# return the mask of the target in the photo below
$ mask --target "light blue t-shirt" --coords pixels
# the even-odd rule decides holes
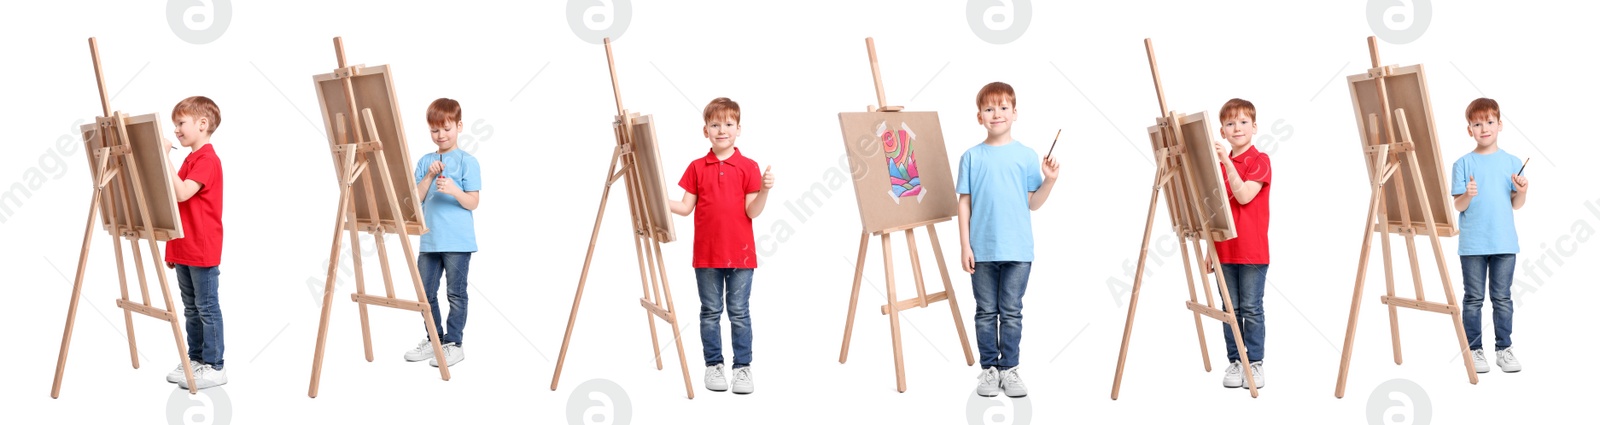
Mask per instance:
[[[1039,157],[1035,151],[1014,140],[1004,145],[996,146],[981,143],[967,150],[961,157],[956,192],[970,195],[969,243],[977,262],[1006,261],[1032,262],[1034,258],[1029,201],[1029,194],[1039,188],[1043,182]]]
[[[429,232],[421,236],[420,252],[477,252],[473,216],[473,211],[464,208],[454,196],[438,192],[437,184],[429,182],[428,192],[422,203],[422,207]],[[481,190],[479,163],[474,157],[457,148],[442,155],[436,152],[423,155],[415,168],[414,180],[420,183],[433,162],[441,161],[444,168],[442,175],[452,180],[462,191],[472,192]]]
[[[1468,153],[1453,163],[1451,196],[1465,194],[1470,175],[1477,184],[1478,193],[1470,202],[1467,209],[1459,214],[1460,229],[1458,255],[1514,254],[1519,252],[1518,238],[1514,225],[1511,197],[1515,190],[1512,178],[1522,167],[1521,159],[1502,150],[1489,154]]]

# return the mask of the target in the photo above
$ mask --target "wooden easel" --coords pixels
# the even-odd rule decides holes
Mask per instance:
[[[1458,338],[1464,366],[1470,383],[1476,384],[1478,380],[1464,330],[1461,308],[1457,302],[1440,243],[1440,231],[1431,212],[1431,201],[1426,194],[1418,158],[1404,109],[1395,109],[1393,117],[1383,113],[1381,125],[1387,144],[1372,143],[1366,148],[1367,160],[1371,163],[1369,211],[1363,227],[1364,233],[1335,392],[1336,398],[1342,398],[1345,392],[1354,340],[1374,233],[1380,233],[1387,293],[1379,299],[1388,306],[1394,358],[1397,365],[1402,363],[1402,358],[1396,307],[1401,307],[1450,315]],[[1414,237],[1427,235],[1433,249],[1446,299],[1444,304],[1426,301]],[[1391,233],[1405,238],[1416,299],[1396,297],[1390,243]],[[1381,66],[1376,37],[1367,37],[1372,66],[1367,73],[1376,82],[1382,112],[1390,110],[1389,91],[1385,81],[1394,71],[1393,66]],[[1385,188],[1392,177],[1399,202],[1400,226],[1392,226],[1387,215]],[[1379,114],[1368,114],[1369,140],[1379,141]],[[1421,222],[1413,221],[1409,207],[1411,202],[1419,203],[1423,212]],[[1411,172],[1410,180],[1404,173],[1397,172],[1404,160]]]
[[[414,311],[421,313],[442,380],[450,380],[450,375],[417,265],[415,252],[409,238],[411,234],[425,234],[427,229],[421,220],[409,222],[401,210],[382,144],[400,142],[378,140],[378,132],[371,109],[358,105],[351,79],[363,75],[364,65],[347,66],[341,37],[334,37],[334,46],[339,68],[333,72],[343,81],[345,100],[351,111],[362,111],[359,123],[341,113],[334,116],[336,145],[331,148],[335,163],[341,195],[337,211],[308,395],[317,398],[337,276],[342,238],[348,231],[357,291],[350,296],[358,305],[366,361],[374,361],[366,306],[371,305]],[[398,234],[417,297],[417,302],[395,298],[385,246],[386,235],[391,232]],[[358,232],[373,234],[386,292],[383,297],[366,294]],[[376,170],[393,216],[393,222],[378,224],[379,210],[372,181],[372,169]],[[359,180],[362,184],[368,210],[374,215],[374,224],[363,224],[357,218],[353,185]],[[366,131],[348,131],[347,118],[354,125],[361,125]],[[405,190],[415,190],[411,185]]]
[[[1248,355],[1217,253],[1216,243],[1225,236],[1213,230],[1207,220],[1198,217],[1201,190],[1198,186],[1196,171],[1186,164],[1186,155],[1200,155],[1217,162],[1212,151],[1193,152],[1188,150],[1179,127],[1185,115],[1168,110],[1151,39],[1146,38],[1145,43],[1149,63],[1163,117],[1157,119],[1163,146],[1156,149],[1157,168],[1147,215],[1147,219],[1121,344],[1111,396],[1114,401],[1118,398],[1146,264],[1157,204],[1164,188],[1170,217],[1179,240],[1190,300],[1184,304],[1193,314],[1204,367],[1209,372],[1211,367],[1201,315],[1218,320],[1230,326],[1238,352],[1244,364],[1243,379],[1253,398],[1259,395],[1248,360]],[[1194,240],[1194,260],[1206,298],[1205,306],[1197,303],[1194,276],[1187,243]],[[1216,310],[1206,273],[1207,265],[1213,270],[1224,309]],[[1211,259],[1208,264],[1203,258]]]
[[[170,240],[170,235],[162,235],[153,226],[151,208],[144,189],[138,165],[135,161],[126,122],[129,116],[119,111],[114,113],[110,107],[96,39],[88,38],[103,115],[95,119],[96,135],[105,146],[87,154],[93,155],[92,181],[95,185],[84,234],[51,392],[51,398],[58,398],[84,280],[96,220],[102,204],[115,206],[119,202],[122,207],[120,213],[111,207],[111,218],[107,229],[113,239],[121,297],[115,301],[118,308],[123,309],[132,366],[137,370],[140,366],[132,318],[133,311],[168,322],[172,329],[180,362],[191,394],[197,393],[192,366],[188,360],[186,343],[163,268],[164,259],[157,240]],[[139,246],[139,239],[147,241],[151,261],[157,277],[165,304],[164,310],[152,306]],[[122,242],[125,237],[129,241],[143,302],[135,303],[130,300],[122,252]],[[133,229],[131,205],[135,205],[142,218],[142,229]]]
[[[665,321],[672,330],[688,399],[694,399],[694,393],[684,352],[675,309],[662,258],[660,245],[667,236],[657,231],[658,227],[647,208],[647,198],[640,168],[634,130],[636,125],[641,125],[639,114],[628,112],[623,106],[610,40],[606,38],[604,43],[617,109],[613,126],[616,141],[584,263],[574,298],[556,367],[553,373],[550,388],[553,392],[557,388],[588,276],[611,187],[619,179],[623,179],[627,194],[643,295],[638,301],[645,311],[651,334],[657,369],[662,370],[663,366],[655,321],[657,317]]]
[[[897,386],[897,391],[903,393],[907,390],[900,330],[899,315],[901,311],[913,308],[926,308],[931,303],[947,300],[968,366],[976,363],[967,337],[938,237],[935,224],[950,221],[950,216],[929,221],[878,231],[863,230],[860,236],[858,255],[839,360],[842,365],[847,360],[867,253],[869,236],[879,236],[882,245],[888,304],[880,306],[880,312],[889,317]],[[897,297],[889,235],[896,232],[903,232],[907,242],[917,293],[917,297],[901,300]],[[945,291],[928,294],[925,289],[916,240],[913,231],[916,227],[924,227],[928,234]],[[868,106],[868,112],[898,112],[904,109],[900,106],[887,106],[873,39],[869,37],[866,42],[878,103],[877,107]]]

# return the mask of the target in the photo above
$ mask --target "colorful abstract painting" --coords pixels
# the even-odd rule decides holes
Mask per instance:
[[[919,173],[915,149],[915,133],[902,122],[899,129],[891,129],[886,121],[878,124],[878,131],[889,173],[890,186],[889,195],[898,204],[902,198],[912,198],[920,202],[925,193]]]

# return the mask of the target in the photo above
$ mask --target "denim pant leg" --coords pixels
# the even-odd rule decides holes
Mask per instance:
[[[999,289],[997,298],[999,335],[997,339],[1000,355],[998,367],[1002,371],[1017,367],[1020,361],[1020,342],[1022,330],[1022,298],[1025,293],[1031,268],[1031,262],[1002,262],[1000,269]]]
[[[1265,319],[1263,301],[1266,275],[1269,265],[1261,264],[1222,264],[1223,273],[1230,300],[1235,310],[1235,316],[1240,325],[1239,333],[1243,336],[1249,362],[1263,361],[1264,357]],[[1241,361],[1232,328],[1224,322],[1222,330],[1229,361]]]
[[[731,328],[731,337],[734,356],[733,368],[737,368],[749,366],[753,359],[752,344],[753,336],[751,328],[751,318],[749,310],[749,301],[754,269],[749,268],[726,269],[726,280],[725,303]]]
[[[1000,282],[1000,264],[991,262],[976,262],[974,271],[971,275],[971,285],[973,289],[975,306],[974,323],[978,349],[980,366],[985,369],[999,366],[1000,356],[997,339],[999,315],[998,303]]]
[[[1493,309],[1492,313],[1496,342],[1495,347],[1497,351],[1511,347],[1512,343],[1513,302],[1511,296],[1511,289],[1516,254],[1500,254],[1488,256],[1488,281],[1489,295]]]
[[[189,355],[192,360],[221,370],[224,366],[224,341],[223,322],[218,295],[220,271],[218,267],[195,267],[178,265],[176,269],[185,306],[186,333],[188,332]]]
[[[720,321],[724,306],[724,269],[706,268],[696,268],[695,271],[701,305],[700,312],[700,333],[705,363],[708,367],[723,364],[723,359],[721,347]]]
[[[425,296],[430,306],[432,318],[434,323],[434,331],[441,339],[442,345],[445,334],[437,294],[439,288],[441,276],[444,270],[444,260],[443,253],[431,252],[423,252],[418,254],[417,265],[424,287]],[[424,338],[427,338],[427,328],[424,324]]]
[[[1462,317],[1465,333],[1471,350],[1477,350],[1482,348],[1482,341],[1481,336],[1482,322],[1481,311],[1484,298],[1486,276],[1488,268],[1488,256],[1474,255],[1461,255],[1460,259],[1462,266],[1462,275],[1464,295],[1462,309]]]
[[[468,312],[468,276],[470,260],[472,253],[468,252],[443,253],[443,261],[447,298],[450,308],[445,325],[446,332],[441,335],[441,344],[455,343],[459,348],[463,340],[463,334]],[[433,306],[437,312],[437,305]]]

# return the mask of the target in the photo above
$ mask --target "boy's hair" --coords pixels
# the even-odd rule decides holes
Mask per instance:
[[[992,82],[981,88],[976,97],[976,106],[981,110],[986,103],[992,100],[997,101],[1008,101],[1014,109],[1017,105],[1015,92],[1011,85],[1001,82]]]
[[[741,122],[741,111],[738,103],[726,97],[718,97],[707,104],[703,111],[703,120],[709,122],[715,118],[730,117],[734,120],[736,124]]]
[[[1500,120],[1500,108],[1495,100],[1487,98],[1479,98],[1469,103],[1466,112],[1466,118],[1469,123],[1476,119],[1487,119],[1491,117],[1495,120]]]
[[[448,123],[458,123],[462,121],[462,113],[460,105],[456,100],[445,98],[438,98],[429,105],[427,112],[427,121],[430,127],[437,128],[443,127]]]
[[[1234,98],[1229,100],[1224,104],[1219,112],[1219,122],[1225,122],[1230,118],[1237,115],[1242,114],[1249,118],[1252,122],[1256,120],[1256,110],[1253,103],[1239,98]]]
[[[214,101],[204,96],[192,96],[182,100],[174,106],[171,115],[175,123],[179,117],[186,116],[192,119],[199,118],[204,118],[208,120],[207,136],[211,135],[220,126],[220,109]]]

